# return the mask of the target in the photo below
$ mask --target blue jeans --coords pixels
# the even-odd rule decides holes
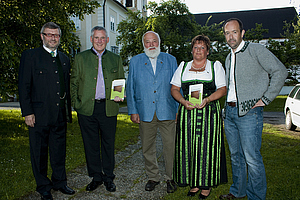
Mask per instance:
[[[233,182],[230,188],[230,193],[237,197],[242,197],[247,195],[248,200],[265,200],[267,187],[265,169],[260,151],[262,138],[263,120],[263,107],[257,107],[249,111],[245,116],[241,117],[238,116],[238,111],[237,107],[226,106],[226,116],[224,120],[225,132],[231,155],[232,172]],[[247,170],[248,172],[248,183],[247,180]]]

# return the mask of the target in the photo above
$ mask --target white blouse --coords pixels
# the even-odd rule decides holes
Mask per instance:
[[[190,70],[192,65],[192,61],[188,62],[188,63],[183,73],[182,77],[182,81],[195,80],[203,80],[207,81],[212,80],[212,78],[211,61],[207,60],[206,66],[204,71],[199,72],[193,71],[188,71]],[[224,69],[219,61],[216,61],[214,64],[215,80],[215,84],[217,88],[217,89],[226,86],[225,77],[225,73]],[[181,87],[181,76],[182,70],[184,66],[185,61],[182,61],[177,69],[174,74],[172,79],[170,83],[178,87]]]

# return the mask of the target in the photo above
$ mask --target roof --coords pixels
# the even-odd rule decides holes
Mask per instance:
[[[128,11],[127,8],[118,1],[116,0],[111,0],[117,4],[123,9],[127,12]]]
[[[297,15],[297,13],[294,7],[286,7],[284,8],[280,8],[264,9],[258,10],[240,11],[226,12],[212,13],[198,14],[194,14],[196,22],[201,25],[205,25],[206,21],[211,15],[212,17],[208,23],[209,25],[222,22],[230,18],[239,18],[243,22],[244,28],[246,31],[252,28],[256,28],[256,23],[262,24],[263,29],[268,29],[269,31],[268,33],[264,33],[264,39],[273,38],[282,38],[281,34],[285,33],[283,32],[284,21],[289,22],[293,20]]]

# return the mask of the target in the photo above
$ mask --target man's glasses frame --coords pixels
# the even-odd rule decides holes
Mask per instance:
[[[45,36],[51,38],[52,37],[56,38],[60,38],[61,35],[59,34],[43,33],[41,33]]]

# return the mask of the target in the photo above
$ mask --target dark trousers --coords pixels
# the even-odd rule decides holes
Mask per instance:
[[[40,126],[36,125],[33,127],[29,127],[29,133],[30,151],[32,168],[33,172],[36,182],[37,186],[36,190],[40,193],[51,190],[51,188],[59,188],[66,185],[66,172],[65,168],[66,146],[66,122],[64,112],[65,114],[65,109],[60,109],[59,116],[57,121],[54,125],[50,126]],[[53,173],[52,171],[51,181],[47,176],[48,157],[48,149],[49,147],[50,162]]]
[[[106,116],[105,107],[105,102],[95,102],[94,111],[92,116],[87,116],[78,114],[78,120],[81,130],[85,151],[88,173],[89,176],[94,178],[95,181],[102,181],[106,182],[113,181],[115,175],[113,174],[115,162],[114,155],[114,148],[115,136],[117,121],[117,116],[109,117]],[[101,146],[101,155],[100,152],[100,144]]]

